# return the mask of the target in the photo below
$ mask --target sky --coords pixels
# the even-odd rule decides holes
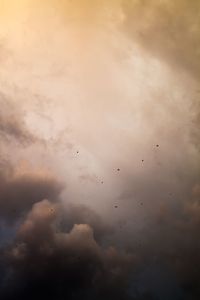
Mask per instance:
[[[0,0],[0,233],[0,299],[5,300],[26,299],[113,300],[200,300],[200,245],[199,241],[200,219],[200,69],[200,0],[47,0]]]

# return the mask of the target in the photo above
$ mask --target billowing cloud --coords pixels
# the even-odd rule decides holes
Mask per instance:
[[[85,220],[86,208],[81,217],[81,209],[76,208],[74,214],[72,209],[64,210],[60,202],[53,203],[48,200],[43,200],[34,204],[19,227],[14,241],[2,249],[1,256],[1,298],[6,299],[15,299],[16,295],[22,299],[40,297],[46,297],[50,299],[68,297],[68,299],[101,299],[101,297],[109,297],[109,299],[145,299],[157,295],[158,299],[164,294],[170,295],[176,299],[192,299],[198,299],[199,291],[199,270],[193,266],[198,266],[200,259],[198,251],[198,235],[200,227],[199,216],[199,202],[196,198],[196,191],[191,200],[185,201],[179,211],[175,212],[164,206],[156,210],[154,217],[148,221],[148,226],[144,227],[140,235],[140,246],[134,239],[130,242],[128,251],[122,248],[119,252],[114,246],[104,246],[94,238],[97,229],[97,240],[99,227],[95,225],[91,227],[92,211],[87,212],[89,218]],[[110,232],[109,227],[105,226],[100,240]],[[155,287],[150,276],[154,276],[157,282],[156,291],[152,291]],[[72,229],[61,224],[67,224],[68,219]],[[97,223],[101,223],[100,219],[94,214]],[[159,267],[161,271],[155,271],[155,266]],[[142,283],[144,285],[142,289],[139,288]],[[81,223],[81,218],[86,221]]]
[[[114,248],[103,249],[94,239],[93,230],[89,225],[83,224],[75,224],[70,232],[56,232],[54,223],[59,209],[56,205],[52,204],[46,199],[34,205],[32,209],[18,231],[15,242],[4,254],[4,259],[8,262],[7,270],[10,270],[7,276],[1,286],[1,296],[5,299],[27,298],[32,299],[38,298],[59,299],[66,297],[69,299],[101,299],[102,297],[120,299],[129,299],[126,292],[127,280],[131,265],[133,261],[133,256],[126,254],[121,254]]]
[[[47,198],[53,201],[56,201],[62,189],[62,184],[56,179],[54,175],[46,171],[40,170],[33,170],[25,164],[22,164],[15,168],[9,165],[5,163],[1,165],[0,174],[0,215],[4,220],[11,221],[16,220],[32,207],[33,204],[40,201],[45,198]]]
[[[71,229],[74,225],[74,221],[78,224],[87,224],[93,228],[94,230],[94,236],[97,241],[101,240],[107,236],[111,235],[114,231],[113,225],[112,227],[106,220],[102,221],[102,218],[93,210],[85,205],[81,204],[75,204],[69,203],[64,207],[63,208],[63,216],[61,216],[62,223],[60,224],[62,229]],[[65,215],[67,215],[67,218],[65,218]]]

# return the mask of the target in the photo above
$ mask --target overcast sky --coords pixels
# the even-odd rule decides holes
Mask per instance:
[[[200,207],[200,98],[200,2],[196,0],[61,0],[0,0],[0,225],[0,248],[1,254],[0,291],[1,299],[69,299],[142,300],[146,299],[165,300],[195,300],[200,298],[200,257],[199,253]]]

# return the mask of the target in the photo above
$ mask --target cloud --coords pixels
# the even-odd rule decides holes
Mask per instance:
[[[199,109],[198,96],[192,91],[198,86],[193,80],[200,76],[199,53],[199,1],[165,0],[101,1],[52,1],[45,3],[38,1],[25,1],[19,9],[14,10],[11,1],[1,27],[2,36],[6,32],[8,46],[11,50],[12,57],[5,63],[1,72],[2,89],[6,93],[1,95],[0,132],[2,150],[0,162],[0,221],[4,220],[3,235],[12,235],[6,230],[17,224],[8,246],[1,250],[0,295],[2,299],[28,298],[73,299],[159,299],[158,290],[166,291],[168,279],[155,291],[160,279],[160,273],[168,276],[185,295],[185,299],[200,299],[198,266],[200,261],[198,240],[200,208],[199,203],[199,179]],[[156,276],[145,270],[156,264],[160,267]],[[34,167],[19,164],[18,159],[29,160]],[[63,186],[57,174],[67,183],[66,194],[62,193]],[[37,134],[45,139],[45,147],[40,147]],[[127,295],[130,281],[132,289],[132,297]],[[144,291],[138,291],[138,279]],[[90,203],[91,208],[79,203]],[[122,56],[131,52],[131,56]]]
[[[102,218],[93,210],[85,205],[81,204],[77,204],[67,203],[68,204],[64,206],[63,211],[62,221],[61,228],[71,230],[74,225],[74,221],[78,224],[87,224],[93,228],[95,240],[100,241],[106,237],[104,236],[111,235],[114,231],[113,225],[112,227],[107,220],[102,221]],[[64,218],[65,215],[67,215],[67,218]]]
[[[8,140],[11,138],[15,138],[14,139],[22,144],[26,145],[32,143],[36,140],[33,135],[32,135],[26,130],[24,125],[21,123],[11,114],[9,117],[5,118],[4,116],[0,115],[0,132],[1,138],[4,138]]]
[[[21,145],[26,146],[27,146],[34,143],[39,142],[39,139],[30,132],[29,131],[26,127],[24,120],[23,122],[23,117],[20,111],[17,109],[12,100],[9,99],[8,96],[4,95],[5,94],[0,93],[0,104],[1,108],[0,115],[0,137],[2,141],[7,142],[12,142],[14,141]]]
[[[40,201],[45,198],[47,198],[53,201],[57,200],[61,191],[63,187],[63,183],[62,185],[57,178],[49,172],[44,170],[38,169],[33,169],[25,164],[20,164],[16,167],[12,166],[5,162],[1,164],[0,173],[0,217],[6,221],[15,221],[32,207],[33,204]]]
[[[172,68],[180,67],[186,70],[196,77],[200,77],[200,54],[199,50],[200,44],[200,20],[199,16],[200,10],[200,2],[197,0],[192,1],[186,0],[178,0],[172,1],[168,0],[160,1],[155,0],[145,1],[136,0],[130,1],[123,0],[122,3],[122,7],[124,15],[123,28],[125,33],[128,34],[130,38],[134,40],[144,47],[148,52],[162,59],[171,65]]]
[[[1,286],[1,299],[28,299],[42,298],[55,299],[62,299],[66,297],[68,299],[102,299],[102,297],[108,299],[130,299],[126,294],[126,287],[128,283],[128,275],[134,258],[128,254],[120,254],[116,249],[112,247],[104,249],[95,241],[92,227],[86,224],[75,224],[70,232],[56,232],[55,223],[60,208],[57,204],[53,204],[48,200],[44,200],[35,204],[20,227],[17,234],[15,241],[3,254],[4,259],[7,263],[8,274],[5,276]]]
[[[66,208],[59,202],[54,202],[47,200],[43,200],[34,204],[19,227],[14,241],[1,251],[2,274],[0,291],[2,299],[15,299],[16,295],[22,299],[39,297],[40,298],[46,297],[50,299],[61,299],[65,296],[69,299],[99,299],[103,298],[116,299],[147,299],[159,295],[164,295],[168,285],[172,286],[171,295],[178,295],[176,299],[181,299],[179,295],[184,295],[185,299],[198,299],[199,293],[199,270],[193,266],[199,266],[200,258],[197,244],[200,226],[199,211],[199,186],[195,185],[191,199],[183,202],[180,208],[176,211],[169,206],[161,206],[156,209],[153,217],[147,221],[139,236],[141,243],[140,247],[137,247],[133,231],[133,238],[129,245],[129,252],[125,251],[126,247],[122,247],[123,252],[119,252],[115,246],[106,247],[102,246],[104,238],[110,233],[110,228],[105,225],[95,213],[83,206],[76,206],[70,205]],[[152,286],[152,280],[149,276],[154,276],[154,280],[158,280],[158,290],[154,292],[155,285]],[[144,284],[142,291],[138,292],[137,280]],[[139,274],[147,269],[142,278]],[[132,293],[128,292],[132,285]],[[155,265],[151,267],[153,260]]]
[[[146,225],[143,229],[141,233],[142,234],[140,251],[141,257],[141,269],[144,270],[150,266],[159,266],[164,274],[173,279],[177,289],[180,291],[182,296],[174,299],[198,299],[200,294],[199,283],[200,273],[198,267],[200,263],[199,246],[198,238],[200,227],[200,199],[193,195],[189,199],[185,200],[180,206],[175,209],[166,204],[166,205],[155,209],[155,213],[152,218],[148,220]],[[162,291],[166,289],[166,282],[164,282],[164,286],[162,286]],[[136,251],[134,245],[132,243],[132,251]],[[151,280],[148,276],[145,280]],[[152,295],[157,293],[152,292]],[[147,287],[148,285],[143,282]]]

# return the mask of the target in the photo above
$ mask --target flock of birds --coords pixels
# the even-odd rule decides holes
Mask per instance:
[[[117,168],[117,172],[120,172],[121,171],[120,168]],[[156,148],[160,147],[159,146],[159,144],[156,144]],[[118,208],[118,205],[115,205],[114,208]],[[104,184],[104,181],[101,181],[101,184]],[[78,154],[79,154],[79,151],[75,152]],[[141,206],[143,206],[143,204],[141,201]],[[144,162],[144,159],[142,159],[142,162]]]

